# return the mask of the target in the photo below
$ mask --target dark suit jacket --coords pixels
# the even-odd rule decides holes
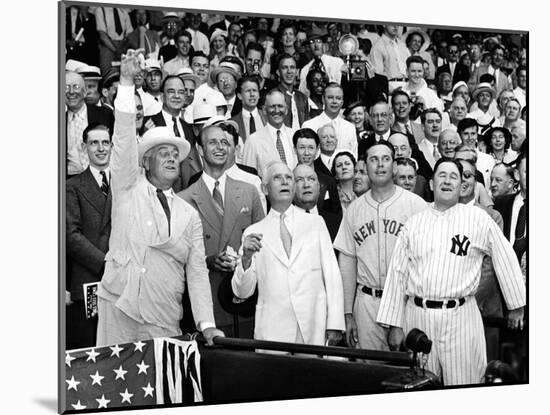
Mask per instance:
[[[250,225],[264,218],[264,213],[257,190],[253,185],[227,177],[225,186],[224,209],[224,215],[221,219],[215,209],[211,194],[203,180],[199,180],[177,195],[189,203],[198,211],[203,227],[205,250],[205,255],[209,256],[218,254],[230,245],[236,252],[240,249],[242,233]],[[209,270],[210,281],[214,308],[215,322],[218,327],[233,324],[233,315],[223,310],[218,297],[218,289],[223,279],[228,277],[227,273]]]
[[[99,51],[98,47],[99,41],[99,36],[97,30],[95,17],[93,13],[88,13],[86,21],[82,18],[80,26],[77,19],[75,30],[75,34],[79,32],[80,28],[84,28],[83,35],[85,42],[79,42],[67,48],[66,59],[72,59],[95,66],[99,66]],[[71,14],[71,8],[78,6],[66,7],[66,40],[69,41],[72,39]]]
[[[455,66],[455,70],[453,76],[452,83],[454,86],[457,82],[462,81],[467,83],[470,77],[469,68],[461,63],[457,62]],[[436,73],[436,78],[443,72],[451,73],[449,63],[447,63],[437,68]]]
[[[338,213],[330,212],[318,206],[318,213],[324,220],[330,235],[332,243],[334,241],[339,229],[342,218],[342,212]]]
[[[242,109],[240,112],[230,118],[238,124],[239,128],[239,135],[243,140],[243,144],[249,136],[246,133],[243,116]],[[266,125],[266,121],[267,122],[263,113],[261,110],[257,110],[263,123],[263,125],[256,125],[256,131]]]
[[[320,155],[314,162],[313,167],[318,176],[322,174],[329,177],[333,177],[331,172],[325,165],[322,161]]]
[[[233,117],[240,113],[242,110],[242,101],[237,97],[236,96],[231,112],[231,117]]]
[[[70,289],[72,299],[83,299],[83,293],[82,284],[100,281],[104,265],[105,254],[108,250],[108,246],[111,228],[111,193],[106,199],[101,191],[89,168],[67,181],[66,198],[67,211],[66,215],[67,227],[67,254],[71,261],[70,269],[68,271],[67,289]]]
[[[180,163],[180,178],[176,181],[172,187],[175,192],[179,192],[189,186],[190,178],[196,174],[202,172],[202,165],[198,151],[196,147],[196,138],[194,134],[192,126],[184,121],[182,118],[179,118],[180,123],[184,132],[185,138],[191,145],[191,149],[189,155]],[[157,127],[167,126],[161,111],[153,116],[144,117],[144,125],[150,118]]]
[[[89,104],[85,104],[87,108],[87,117],[88,125],[95,123],[106,125],[112,132],[114,124],[114,117],[112,111],[106,107],[102,106],[101,107]],[[66,112],[66,121],[68,124],[68,117]],[[67,123],[66,126],[67,129]]]
[[[159,61],[162,57],[163,61],[163,62],[167,62],[177,56],[177,47],[174,45],[168,44],[163,46],[162,46],[159,51],[158,57]]]
[[[506,238],[509,239],[511,230],[512,211],[513,207],[514,200],[517,194],[517,193],[514,194],[506,195],[499,197],[495,199],[493,208],[501,214],[503,221],[503,232]]]
[[[318,209],[322,209],[329,213],[333,213],[338,215],[342,215],[342,209],[338,194],[337,186],[336,181],[333,176],[321,173],[317,173],[318,178],[320,186],[320,190],[317,205]],[[328,193],[328,198],[326,197]]]

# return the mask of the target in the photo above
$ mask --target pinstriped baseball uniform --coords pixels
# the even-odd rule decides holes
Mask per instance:
[[[387,330],[376,323],[376,317],[381,299],[365,293],[360,288],[365,287],[378,290],[384,289],[387,270],[397,237],[408,218],[427,207],[427,203],[417,195],[395,185],[395,194],[381,204],[373,199],[371,189],[362,197],[355,200],[347,209],[334,244],[334,248],[349,256],[355,257],[357,261],[357,268],[356,277],[358,285],[355,292],[344,292],[345,313],[352,312],[358,327],[358,339],[360,348],[379,350],[390,350],[387,341]]]
[[[479,283],[483,258],[487,254],[491,256],[500,286],[508,309],[515,309],[525,305],[526,290],[518,263],[512,247],[496,224],[484,210],[474,206],[458,204],[442,212],[435,209],[432,204],[428,209],[412,217],[405,225],[398,238],[389,267],[386,286],[383,294],[377,319],[379,323],[402,327],[405,333],[415,327],[424,331],[433,342],[432,350],[428,358],[427,369],[442,376],[445,385],[480,383],[486,367],[486,350],[482,319],[474,295]],[[417,306],[411,298],[416,296],[428,300],[466,299],[464,305],[452,308],[431,309]]]

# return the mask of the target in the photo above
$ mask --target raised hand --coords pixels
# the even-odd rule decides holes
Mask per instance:
[[[135,75],[139,73],[143,70],[142,66],[144,61],[143,52],[144,54],[144,49],[136,49],[138,50],[129,49],[126,54],[122,54],[121,60],[120,75],[120,85],[130,86],[134,84],[134,79]]]

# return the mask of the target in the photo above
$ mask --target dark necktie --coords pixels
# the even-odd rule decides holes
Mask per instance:
[[[118,35],[120,35],[122,32],[122,27],[118,11],[116,8],[113,8],[113,14],[115,26],[115,30]]]
[[[312,69],[317,69],[323,73],[324,73],[326,74],[326,70],[322,61],[321,58],[318,57],[314,59],[314,62],[312,66]]]
[[[284,93],[285,99],[285,101],[288,109],[286,119],[287,122],[285,123],[288,127],[292,127],[293,120],[292,107],[292,96],[288,91]]]
[[[256,130],[255,121],[253,116],[251,112],[250,114],[249,127],[249,135],[252,135]]]
[[[170,210],[166,196],[162,190],[157,188],[156,192],[160,202],[162,206],[168,221],[168,233],[170,236],[170,221],[171,215]]]
[[[309,214],[310,212],[311,214],[310,210],[306,209],[305,212]]]
[[[279,154],[281,160],[286,164],[287,164],[287,162],[284,150],[283,144],[281,138],[281,131],[279,130],[277,130],[277,134],[276,147]]]
[[[215,186],[213,190],[213,194],[212,194],[215,206],[219,214],[223,216],[223,201],[221,193],[219,189],[219,181],[215,180]]]
[[[173,125],[173,127],[174,133],[176,137],[181,137],[179,130],[177,126],[177,121],[176,117],[172,117]]]
[[[100,171],[100,176],[101,174],[102,178],[101,190],[104,196],[107,197],[108,195],[109,190],[109,186],[105,171]]]
[[[517,222],[515,230],[515,239],[517,240],[522,238],[525,236],[526,224],[526,204],[524,199],[524,202],[521,207],[518,214]]]

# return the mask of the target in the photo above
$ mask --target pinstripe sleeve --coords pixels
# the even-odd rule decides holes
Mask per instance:
[[[406,299],[405,292],[409,269],[409,257],[410,253],[409,248],[408,228],[406,224],[404,229],[400,232],[392,254],[382,297],[377,317],[377,322],[383,324],[399,327],[403,327],[403,321]]]
[[[519,264],[515,253],[512,246],[492,219],[489,223],[489,231],[487,235],[487,239],[489,252],[492,258],[497,277],[508,309],[512,310],[526,305],[526,289]]]

